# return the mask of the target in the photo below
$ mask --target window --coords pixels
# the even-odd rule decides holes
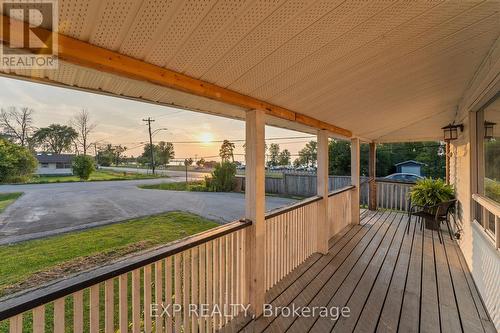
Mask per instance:
[[[476,114],[476,124],[478,159],[477,169],[478,179],[478,193],[494,201],[500,205],[500,99],[498,99]],[[485,228],[495,234],[495,216],[477,204],[475,215],[477,220],[482,222]]]
[[[44,168],[49,168],[49,163],[41,163],[41,167]]]
[[[63,169],[65,168],[65,164],[61,162],[57,162],[56,165],[56,169]]]

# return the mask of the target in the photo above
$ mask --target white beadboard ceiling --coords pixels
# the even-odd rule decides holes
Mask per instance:
[[[414,1],[270,0],[174,0],[154,1],[122,0],[59,0],[60,33],[267,101],[350,130],[359,137],[381,141],[439,139],[442,135],[441,127],[453,120],[460,100],[482,62],[500,35],[500,1]],[[243,109],[207,99],[62,62],[60,68],[54,71],[18,71],[6,74],[27,77],[69,86],[240,118],[245,114]],[[296,129],[307,129],[274,119],[273,124]]]

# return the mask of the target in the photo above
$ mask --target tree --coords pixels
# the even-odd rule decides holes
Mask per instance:
[[[279,160],[280,148],[279,144],[273,143],[271,143],[269,147],[269,158],[267,162],[268,167],[273,167],[278,165],[279,164]]]
[[[299,151],[299,157],[297,161],[300,165],[311,166],[315,166],[316,165],[317,157],[317,142],[315,141],[309,141],[303,149]]]
[[[170,142],[166,142],[162,141],[157,145],[153,144],[153,148],[154,160],[155,166],[164,165],[168,165],[171,159],[175,158],[174,145]],[[151,163],[151,159],[150,144],[146,144],[144,147],[144,150],[142,154],[138,159],[139,163],[146,165]]]
[[[235,144],[231,142],[228,140],[224,140],[222,144],[219,153],[220,158],[221,157],[222,162],[227,162],[231,160],[231,162],[234,162],[234,154]]]
[[[51,124],[49,127],[41,128],[34,133],[33,139],[36,144],[42,147],[45,151],[48,151],[59,154],[64,151],[67,151],[71,150],[71,146],[74,141],[78,136],[78,134],[72,127],[64,125],[56,124]]]
[[[82,180],[87,180],[89,179],[91,174],[95,171],[95,166],[93,158],[87,155],[78,155],[80,156],[76,156],[73,158],[72,167],[73,173],[77,176]]]
[[[211,175],[212,177],[207,181],[207,185],[211,191],[220,192],[230,192],[234,188],[235,182],[236,168],[235,163],[227,162],[217,163],[214,170]]]
[[[0,114],[0,127],[1,127],[5,137],[10,138],[11,142],[17,143],[23,147],[28,147],[30,138],[34,130],[33,123],[33,117],[34,110],[30,108],[24,107],[18,109],[15,107],[11,107],[6,110],[1,109]]]
[[[350,142],[343,140],[334,139],[329,142],[329,174],[333,175],[337,175],[350,176],[350,163],[351,157],[350,146]]]
[[[97,164],[99,165],[108,167],[109,166],[114,162],[114,149],[113,145],[109,144],[106,145],[106,146],[99,148],[99,150],[97,154]]]
[[[205,165],[205,160],[204,158],[200,158],[196,163],[196,164],[199,168],[203,168]]]
[[[95,123],[91,123],[89,115],[87,109],[82,109],[73,119],[71,122],[71,126],[75,128],[78,135],[75,139],[75,143],[82,149],[83,155],[87,155],[87,150],[91,144],[89,137],[90,133],[95,129],[96,125]]]
[[[155,162],[159,165],[168,165],[171,159],[175,158],[174,145],[170,142],[168,142],[160,141],[156,147],[157,151],[157,156],[155,156]]]
[[[23,182],[30,178],[35,171],[37,166],[37,160],[30,151],[26,148],[8,141],[4,139],[0,139],[0,183],[9,182]]]
[[[278,161],[278,165],[285,166],[286,166],[290,165],[291,161],[291,153],[286,149],[285,149],[279,154]]]

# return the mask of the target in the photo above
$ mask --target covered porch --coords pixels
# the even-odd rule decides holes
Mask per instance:
[[[499,95],[500,46],[497,2],[425,2],[249,1],[229,6],[226,1],[173,1],[170,5],[146,1],[100,2],[61,1],[61,24],[57,33],[46,27],[32,28],[41,39],[58,42],[59,69],[2,69],[3,76],[193,110],[243,120],[246,124],[246,212],[242,219],[165,246],[151,252],[68,278],[1,303],[0,318],[11,333],[23,332],[23,327],[35,332],[163,332],[266,331],[371,332],[375,331],[494,332],[499,327],[498,288],[490,281],[498,281],[500,234],[498,205],[478,196],[474,175],[476,113]],[[459,243],[444,232],[444,244],[440,244],[435,234],[408,220],[407,184],[376,182],[376,144],[384,142],[442,140],[442,126],[452,122],[465,123],[465,130],[448,148],[447,178],[455,186],[459,203],[456,215],[463,236]],[[282,209],[266,213],[265,206],[265,125],[272,125],[317,135],[317,195]],[[328,187],[328,141],[333,138],[351,141],[351,185],[332,191]],[[266,317],[265,308],[294,305],[349,307],[350,318],[290,317],[281,312]],[[494,216],[496,226],[493,244],[472,216],[473,198]],[[3,15],[3,27],[9,26],[9,34],[1,36],[4,45],[21,37],[28,24]],[[360,143],[370,143],[369,186],[360,181]],[[369,190],[369,210],[360,209],[361,188]],[[410,222],[410,233],[404,232]]]

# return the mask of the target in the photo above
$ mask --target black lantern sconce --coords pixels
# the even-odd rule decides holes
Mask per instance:
[[[462,132],[464,127],[463,124],[450,124],[442,128],[444,131],[444,141],[448,142],[454,140],[456,140],[458,137],[458,130],[459,128],[461,133]]]
[[[496,123],[485,121],[484,124],[484,138],[486,139],[490,139],[494,138],[494,127],[496,124]]]

